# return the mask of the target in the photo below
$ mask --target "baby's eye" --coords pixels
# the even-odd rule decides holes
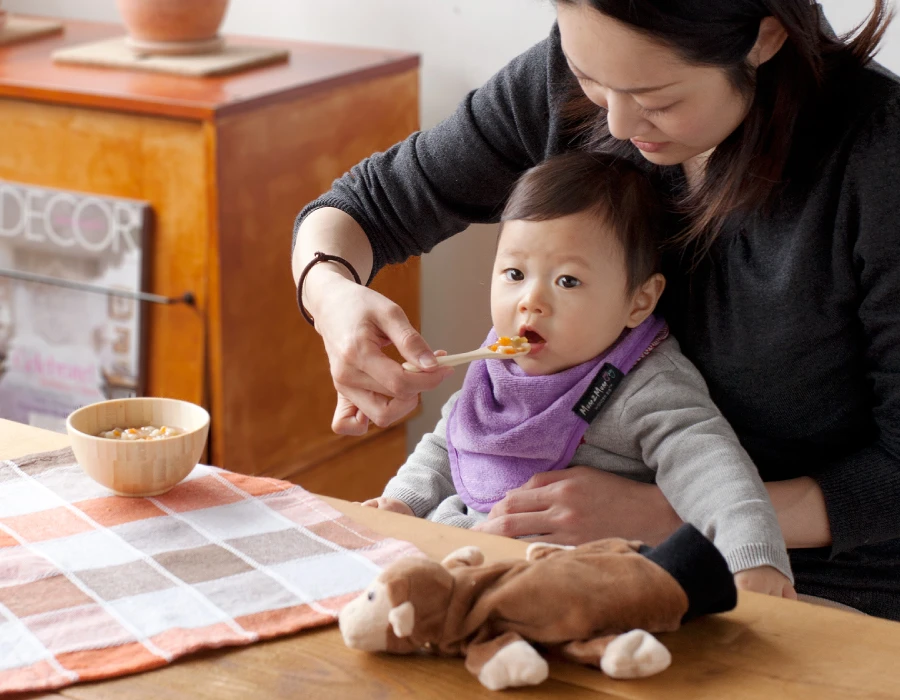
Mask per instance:
[[[516,282],[524,280],[524,274],[520,270],[513,268],[508,268],[502,272],[508,281],[512,281]]]
[[[374,600],[375,596],[375,591],[369,591],[367,595],[367,599],[370,601]]]
[[[557,279],[557,284],[565,289],[569,289],[574,288],[581,285],[581,281],[574,277],[569,275],[563,275]]]

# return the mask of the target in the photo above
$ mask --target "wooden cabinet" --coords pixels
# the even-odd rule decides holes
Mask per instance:
[[[333,180],[369,153],[382,150],[416,130],[418,122],[418,57],[379,50],[248,40],[257,43],[275,43],[291,50],[290,62],[227,76],[203,79],[53,64],[49,56],[54,49],[122,34],[116,25],[70,22],[61,36],[0,49],[0,178],[28,184],[146,200],[154,207],[149,291],[171,297],[193,291],[197,306],[149,306],[148,394],[181,398],[207,406],[212,416],[208,461],[232,470],[287,478],[323,493],[350,498],[374,495],[405,457],[405,427],[400,425],[359,438],[341,438],[330,431],[334,392],[321,340],[296,311],[289,253],[292,223],[301,206],[328,188]],[[401,303],[415,324],[419,317],[418,261],[379,274],[375,287]]]

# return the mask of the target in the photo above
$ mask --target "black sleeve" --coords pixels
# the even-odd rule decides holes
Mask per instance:
[[[555,25],[549,37],[512,61],[482,87],[469,94],[451,116],[430,130],[415,133],[383,153],[378,153],[362,161],[334,183],[330,191],[305,207],[294,222],[294,243],[301,220],[310,212],[320,207],[335,207],[351,215],[365,231],[374,250],[374,272],[386,264],[399,262],[432,249],[438,243],[472,224],[497,221],[514,180],[524,171],[554,153],[559,142],[559,105],[573,82],[561,52],[558,30]]]
[[[722,554],[701,532],[692,525],[685,523],[663,542],[653,548],[642,545],[640,553],[666,570],[681,586],[687,595],[689,607],[682,619],[682,624],[699,616],[733,610],[737,603],[737,591],[734,579]]]
[[[843,194],[851,202],[849,210],[856,215],[853,256],[858,294],[858,320],[865,343],[865,371],[871,391],[872,415],[877,427],[877,437],[874,442],[831,464],[815,477],[825,496],[833,540],[832,553],[837,554],[861,545],[900,538],[900,376],[900,189],[900,99],[894,99],[884,109],[873,115],[857,140],[848,160]]]

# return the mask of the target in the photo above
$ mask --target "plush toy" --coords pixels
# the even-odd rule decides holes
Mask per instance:
[[[725,561],[712,544],[695,528],[686,524],[656,549],[613,537],[572,548],[540,543],[529,545],[526,560],[510,560],[487,564],[477,547],[463,547],[439,563],[423,558],[404,558],[385,569],[363,593],[344,607],[338,619],[346,646],[365,651],[401,654],[426,653],[465,656],[466,667],[489,690],[539,684],[548,677],[548,664],[532,643],[584,664],[596,665],[613,678],[647,677],[666,669],[672,660],[669,651],[650,633],[672,631],[694,616],[730,610],[736,605],[736,588]]]

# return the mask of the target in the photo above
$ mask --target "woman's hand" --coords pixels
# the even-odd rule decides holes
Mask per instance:
[[[735,584],[738,589],[797,600],[797,594],[789,579],[774,567],[768,566],[761,566],[741,571],[734,575]]]
[[[383,428],[409,413],[417,406],[419,393],[436,387],[453,369],[438,368],[433,353],[423,338],[412,326],[401,308],[380,294],[336,274],[320,275],[316,295],[321,299],[316,306],[316,329],[323,338],[338,399],[332,429],[338,434],[359,435],[367,431],[369,420]],[[405,359],[423,369],[421,373],[408,372],[381,351],[392,343]]]
[[[323,262],[310,267],[303,285],[303,302],[315,321],[316,329],[323,338],[338,399],[331,429],[340,434],[360,435],[366,432],[370,420],[383,428],[415,409],[420,392],[436,387],[452,370],[438,369],[429,346],[412,326],[401,308],[380,294],[354,282],[348,269],[337,262]],[[309,213],[299,229],[292,264],[295,283],[299,283],[301,273],[317,250],[340,256],[349,262],[364,281],[372,269],[372,250],[364,231],[351,216],[337,209],[324,207]],[[392,343],[404,358],[422,369],[421,373],[407,372],[381,350]]]
[[[522,487],[512,490],[490,511],[489,519],[473,529],[492,534],[540,539],[547,542],[576,545],[596,539],[613,536],[640,540],[651,545],[659,544],[682,523],[657,486],[638,482],[593,468],[580,466],[535,475]]]

